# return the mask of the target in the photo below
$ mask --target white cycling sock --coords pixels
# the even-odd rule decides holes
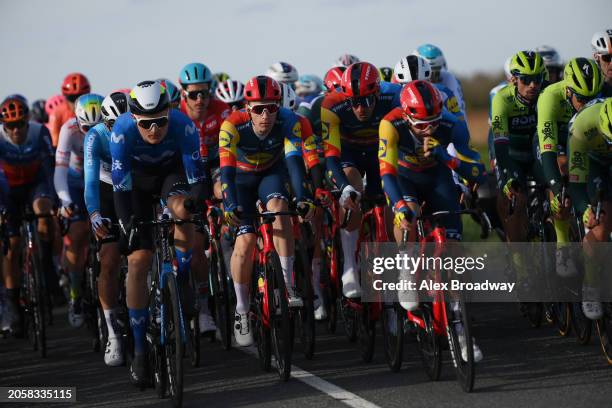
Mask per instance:
[[[249,285],[236,282],[234,282],[235,290],[237,301],[236,308],[236,312],[240,314],[245,314],[248,312],[250,303],[249,296]]]
[[[107,309],[103,310],[107,327],[108,333],[108,338],[114,338],[118,337],[114,329],[115,320],[116,312],[115,314],[115,309]]]
[[[315,295],[319,298],[319,301],[321,301],[321,297],[320,276],[321,262],[321,258],[313,258],[311,263],[312,277],[312,284]]]
[[[287,289],[291,289],[295,286],[294,281],[293,267],[294,263],[294,257],[292,256],[287,257],[279,256],[279,258],[284,279]]]
[[[359,231],[358,230],[350,231],[341,228],[340,233],[342,246],[344,258],[344,273],[353,273],[356,268],[355,257]]]

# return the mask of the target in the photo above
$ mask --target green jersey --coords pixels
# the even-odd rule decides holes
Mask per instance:
[[[557,162],[557,154],[565,155],[567,142],[568,129],[568,125],[575,112],[573,107],[566,97],[566,84],[562,81],[549,86],[540,94],[537,104],[537,132],[544,175],[548,185],[556,195],[560,192],[562,179]]]
[[[576,115],[570,122],[569,151],[569,172],[570,194],[574,207],[581,213],[585,211],[589,202],[587,183],[599,178],[603,181],[609,177],[610,166],[612,166],[612,146],[599,130],[599,115],[604,99],[598,99],[591,102]],[[595,172],[599,174],[591,174]]]

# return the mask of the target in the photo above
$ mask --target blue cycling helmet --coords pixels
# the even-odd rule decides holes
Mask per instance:
[[[301,75],[296,83],[296,87],[295,89],[298,95],[302,95],[319,94],[323,89],[323,83],[322,79],[315,75],[309,74]]]
[[[422,57],[428,60],[430,64],[432,69],[441,68],[447,69],[446,61],[444,56],[440,48],[434,45],[430,44],[423,44],[417,48],[414,54]]]
[[[159,82],[165,87],[169,97],[170,101],[169,101],[171,104],[180,102],[180,92],[178,88],[176,87],[174,83],[169,80],[164,78],[161,78],[157,80]]]
[[[179,82],[183,87],[187,85],[193,84],[204,83],[212,83],[213,79],[212,74],[209,68],[205,65],[201,63],[190,63],[183,67],[180,72],[179,78]]]

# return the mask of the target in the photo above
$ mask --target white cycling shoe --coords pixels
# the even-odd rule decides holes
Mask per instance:
[[[234,336],[237,344],[242,347],[246,347],[252,345],[254,341],[253,339],[253,335],[251,331],[249,318],[248,313],[242,314],[235,312],[234,332]]]
[[[107,366],[114,367],[120,366],[124,364],[124,357],[122,343],[121,338],[117,337],[108,338],[105,350],[104,361]]]
[[[355,269],[350,269],[343,272],[342,279],[342,283],[343,295],[347,298],[361,298],[361,289],[359,281],[359,278]]]
[[[200,334],[215,332],[217,329],[216,325],[213,318],[212,317],[209,313],[207,313],[200,311],[199,316],[199,326]]]
[[[467,349],[466,344],[466,339],[465,334],[461,333],[458,337],[460,347],[461,351],[461,357],[464,362],[468,361]],[[477,363],[483,360],[483,354],[482,352],[476,343],[474,338],[472,338],[473,351],[474,357],[474,362]]]

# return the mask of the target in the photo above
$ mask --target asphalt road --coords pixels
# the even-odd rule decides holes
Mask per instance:
[[[441,380],[433,383],[425,375],[414,341],[406,340],[404,362],[400,373],[391,373],[385,363],[379,334],[374,362],[366,364],[361,361],[356,344],[349,343],[341,333],[341,326],[335,335],[326,334],[323,326],[318,326],[317,351],[313,360],[305,360],[297,345],[294,357],[294,365],[307,372],[299,375],[318,384],[317,388],[295,378],[286,383],[280,383],[275,372],[261,372],[256,357],[241,349],[224,351],[218,343],[203,342],[201,367],[196,369],[186,365],[184,407],[212,406],[271,407],[327,407],[346,406],[342,398],[354,406],[407,407],[538,407],[610,407],[612,400],[608,394],[611,389],[612,371],[603,358],[595,338],[586,346],[579,346],[573,337],[562,338],[550,327],[531,329],[514,304],[479,305],[473,306],[474,332],[486,358],[477,366],[475,391],[465,395],[455,380],[450,357],[447,352]],[[13,339],[0,339],[0,386],[71,386],[77,388],[77,402],[65,406],[104,407],[169,406],[169,400],[159,400],[151,388],[142,392],[128,384],[128,373],[125,367],[111,368],[104,366],[102,353],[91,352],[91,342],[85,329],[73,329],[68,326],[64,308],[56,311],[56,323],[48,331],[48,358],[43,360],[32,351],[26,342]],[[22,403],[13,406],[34,405]]]

